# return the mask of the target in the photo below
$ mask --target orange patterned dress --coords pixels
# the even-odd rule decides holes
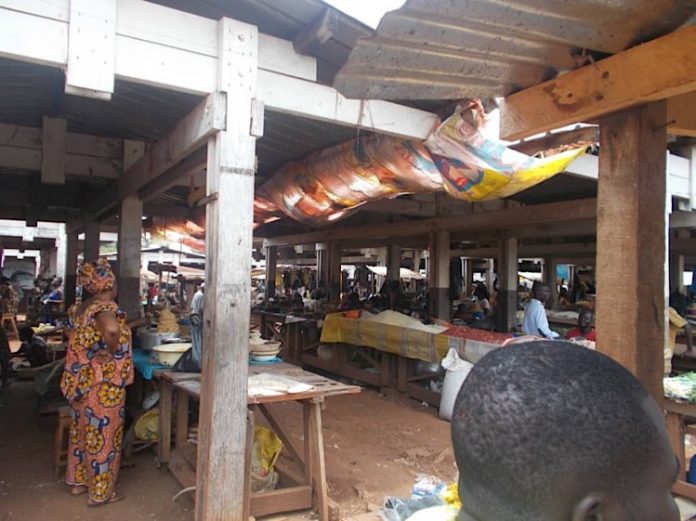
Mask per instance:
[[[103,503],[109,501],[114,493],[120,464],[125,414],[125,387],[133,382],[133,371],[130,330],[126,325],[126,317],[114,302],[97,302],[89,305],[80,316],[75,317],[66,355],[66,363],[61,382],[61,389],[71,406],[73,419],[70,430],[66,482],[72,486],[87,486],[90,500],[95,503]],[[96,316],[103,312],[112,312],[117,315],[120,328],[119,348],[113,356],[103,356],[107,351],[107,347],[96,325]]]

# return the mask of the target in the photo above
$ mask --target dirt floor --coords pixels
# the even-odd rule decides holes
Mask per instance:
[[[438,419],[435,410],[394,394],[386,396],[366,389],[361,395],[329,398],[323,418],[328,478],[331,497],[340,504],[342,519],[358,516],[378,507],[388,495],[408,495],[418,474],[431,474],[448,481],[454,480],[456,472],[449,439],[449,424]],[[53,479],[52,458],[55,415],[37,418],[33,415],[34,393],[32,384],[15,381],[10,387],[0,392],[0,521],[18,520],[31,521],[54,519],[82,521],[141,520],[193,521],[193,504],[190,495],[179,498],[176,503],[171,500],[181,487],[169,473],[156,469],[154,454],[148,450],[135,455],[135,467],[122,469],[118,490],[127,497],[123,502],[94,509],[87,507],[85,497],[70,497],[64,484]],[[279,416],[299,438],[301,415],[299,407],[289,404],[277,409]],[[286,519],[312,519],[311,512],[279,517]]]

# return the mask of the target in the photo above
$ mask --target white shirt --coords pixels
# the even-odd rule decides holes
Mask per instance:
[[[538,299],[530,299],[525,309],[525,316],[523,324],[523,330],[526,334],[540,336],[547,338],[558,338],[560,335],[549,328],[548,319],[543,305]]]
[[[191,303],[191,314],[203,314],[204,298],[204,292],[199,290],[195,293]]]

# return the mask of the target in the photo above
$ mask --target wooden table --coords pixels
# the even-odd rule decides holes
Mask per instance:
[[[329,521],[329,502],[326,479],[321,412],[325,397],[360,393],[360,387],[345,385],[285,363],[250,367],[248,375],[263,374],[279,375],[312,386],[311,390],[301,393],[272,396],[248,396],[250,412],[248,418],[245,487],[245,513],[255,517],[311,508],[314,498],[320,521]],[[196,486],[196,447],[188,442],[190,400],[200,401],[201,387],[199,374],[162,371],[157,373],[160,384],[160,406],[158,459],[163,464],[167,464],[169,469],[184,487]],[[277,462],[276,470],[281,477],[283,487],[270,492],[251,493],[250,482],[251,451],[253,446],[254,413],[261,414],[283,442],[285,451],[300,471]],[[273,409],[273,404],[295,402],[302,406],[304,445],[302,451],[289,436]],[[172,445],[173,402],[176,401],[175,423],[175,439]]]
[[[665,417],[668,433],[672,447],[680,463],[680,476],[671,489],[674,493],[692,500],[696,502],[696,486],[686,482],[685,478],[686,476],[687,464],[685,452],[685,437],[686,429],[685,424],[687,419],[696,420],[696,404],[687,403],[665,398],[664,407],[666,415]]]

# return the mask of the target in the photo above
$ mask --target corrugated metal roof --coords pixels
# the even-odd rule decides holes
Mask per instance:
[[[372,35],[374,31],[369,27],[330,6],[321,0],[150,0],[156,3],[216,20],[226,16],[258,26],[260,32],[291,41],[328,9],[336,14],[336,24],[332,37],[323,43],[316,42],[303,50],[303,54],[308,54],[317,58],[317,71],[318,81],[328,85],[332,83],[335,75],[344,64],[358,39]]]
[[[335,85],[346,97],[401,100],[432,100],[505,95],[551,78],[561,72],[584,64],[583,52],[598,59],[670,32],[687,22],[696,12],[695,0],[410,0],[402,8],[385,15],[373,37],[359,41],[346,64],[336,77]]]

